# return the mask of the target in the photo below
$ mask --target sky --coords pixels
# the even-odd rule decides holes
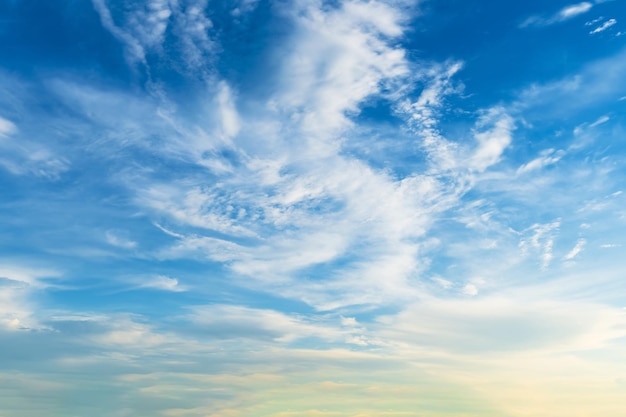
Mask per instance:
[[[626,415],[626,19],[625,1],[371,0],[0,0],[0,417],[412,417],[577,417]]]

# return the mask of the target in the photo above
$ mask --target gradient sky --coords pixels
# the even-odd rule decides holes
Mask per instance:
[[[0,0],[0,417],[384,417],[578,417],[626,415],[626,5],[625,1],[379,0]]]

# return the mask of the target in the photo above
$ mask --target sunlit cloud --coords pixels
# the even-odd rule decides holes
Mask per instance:
[[[97,417],[156,416],[321,416],[522,417],[544,413],[556,417],[624,414],[626,320],[621,252],[626,234],[623,95],[626,88],[626,54],[615,38],[617,20],[590,15],[617,16],[616,2],[603,1],[545,5],[545,11],[480,7],[457,13],[427,2],[371,0],[269,2],[250,0],[228,2],[152,0],[147,2],[96,0],[65,10],[41,3],[37,12],[17,1],[8,5],[0,72],[0,244],[4,253],[0,263],[0,414],[12,417],[86,415]],[[459,33],[470,25],[485,31]]]

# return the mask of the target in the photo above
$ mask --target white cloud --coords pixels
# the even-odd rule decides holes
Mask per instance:
[[[441,135],[437,129],[438,117],[444,106],[446,96],[459,93],[462,89],[462,85],[455,83],[452,78],[463,68],[462,62],[449,62],[442,65],[435,65],[431,68],[427,68],[421,76],[425,85],[416,101],[407,99],[398,104],[397,111],[407,117],[409,126],[423,141],[423,146],[428,153],[429,157],[435,166],[434,170],[443,172],[458,168],[458,146]]]
[[[503,109],[493,108],[478,121],[477,126],[478,129],[486,129],[473,134],[478,143],[477,149],[471,159],[471,167],[479,171],[483,171],[490,166],[495,164],[499,161],[504,150],[508,147],[512,140],[512,132],[515,127],[513,118],[506,114]]]
[[[517,174],[525,174],[529,172],[539,170],[545,167],[556,163],[560,161],[563,156],[564,156],[565,152],[561,150],[557,151],[553,149],[548,149],[540,153],[541,156],[527,163],[520,166],[517,171]]]
[[[605,115],[598,118],[598,119],[591,123],[586,122],[581,124],[577,126],[573,129],[573,134],[582,138],[587,138],[590,134],[590,130],[596,127],[604,124],[611,120],[609,116]]]
[[[211,66],[213,55],[218,47],[216,42],[209,35],[214,23],[206,16],[206,12],[208,5],[208,0],[195,0],[187,3],[184,10],[174,10],[174,21],[179,40],[182,46],[182,54],[187,66],[193,69],[206,71],[206,68]]]
[[[219,91],[217,97],[217,99],[220,111],[222,132],[229,140],[233,137],[237,135],[240,130],[240,124],[239,117],[234,104],[231,90],[227,84],[222,81],[219,86]]]
[[[604,31],[615,25],[618,21],[615,19],[610,19],[606,21],[601,25],[589,32],[589,34],[593,35]]]
[[[434,214],[449,207],[450,201],[434,176],[418,175],[396,178],[342,152],[343,143],[350,137],[351,117],[367,97],[381,93],[381,88],[403,89],[402,81],[410,77],[403,51],[394,41],[402,32],[406,16],[393,6],[377,2],[348,2],[337,8],[318,8],[312,3],[295,4],[292,18],[297,26],[295,39],[283,51],[279,67],[280,83],[271,99],[271,109],[266,112],[238,114],[233,98],[238,95],[222,82],[217,89],[219,114],[217,120],[222,135],[233,140],[230,149],[239,163],[216,173],[223,176],[214,184],[199,185],[190,179],[161,184],[147,180],[136,201],[159,216],[164,215],[177,223],[177,242],[159,252],[162,258],[193,256],[227,263],[230,269],[253,280],[247,285],[269,287],[275,292],[306,300],[320,308],[335,308],[347,303],[378,303],[388,297],[406,297],[412,293],[406,281],[417,268],[418,245],[414,240],[423,235]],[[322,284],[302,283],[300,276],[309,268],[326,268],[331,262],[340,262],[343,266],[329,273]],[[421,99],[435,106],[438,92],[433,90]],[[273,126],[264,136],[255,129],[259,126]],[[182,232],[191,225],[205,231]],[[460,66],[456,63],[446,72],[456,72]],[[137,187],[136,177],[128,185]],[[214,231],[224,235],[216,238]]]
[[[201,228],[213,230],[235,236],[256,236],[255,232],[248,227],[247,223],[252,219],[239,210],[247,205],[247,200],[241,200],[237,194],[231,194],[228,187],[224,184],[220,183],[213,187],[185,186],[185,183],[168,185],[152,184],[145,189],[139,192],[138,203],[159,213],[166,213],[173,219],[181,223]],[[237,219],[240,213],[244,215],[244,219]],[[253,194],[250,198],[254,198],[257,194]]]
[[[267,112],[255,102],[253,114],[246,113],[245,97],[221,80],[206,88],[212,95],[210,122],[191,127],[183,115],[154,109],[151,105],[114,92],[108,95],[74,85],[77,109],[97,125],[97,132],[115,132],[115,140],[147,148],[151,157],[176,159],[176,173],[169,176],[145,160],[142,167],[126,165],[118,177],[135,193],[134,203],[165,235],[149,259],[193,258],[221,263],[231,284],[308,303],[319,311],[308,315],[232,305],[198,306],[185,316],[152,319],[127,316],[100,317],[98,333],[79,325],[75,341],[61,332],[69,350],[61,364],[73,370],[66,375],[94,375],[93,367],[114,365],[95,384],[119,387],[122,407],[127,398],[158,398],[159,410],[144,409],[149,415],[271,415],[258,404],[278,402],[278,393],[298,400],[297,391],[319,389],[331,403],[348,384],[343,380],[351,366],[360,401],[364,391],[373,395],[367,407],[380,405],[385,393],[403,393],[421,403],[436,395],[416,396],[416,371],[468,385],[472,401],[482,394],[491,399],[498,396],[494,386],[523,387],[501,402],[533,400],[544,374],[570,379],[575,369],[598,372],[593,354],[576,356],[576,350],[604,348],[624,337],[624,317],[615,308],[580,301],[581,297],[566,297],[579,280],[597,286],[586,271],[554,283],[550,300],[545,286],[519,287],[510,282],[538,282],[553,274],[520,264],[517,252],[537,258],[544,269],[552,262],[561,223],[536,224],[518,233],[511,229],[532,214],[544,219],[570,202],[551,198],[538,181],[551,182],[554,177],[515,176],[515,167],[503,155],[513,143],[513,130],[527,106],[494,107],[480,112],[471,138],[455,141],[441,133],[439,112],[447,111],[445,95],[458,93],[461,87],[453,79],[463,65],[452,62],[415,68],[408,66],[398,43],[405,23],[401,10],[380,2],[350,2],[334,7],[303,2],[292,18],[298,36],[275,63],[288,85],[279,84]],[[383,94],[402,99],[399,109],[412,129],[402,150],[424,160],[401,175],[350,154],[347,144],[363,133],[351,124],[366,99]],[[32,287],[46,285],[39,273],[4,269],[9,278],[0,285],[0,321],[11,329],[36,329],[43,313],[33,306]],[[155,36],[130,31],[143,48],[158,50],[160,23],[167,16],[167,32],[183,11],[170,1],[171,15],[159,17],[158,1],[154,7]],[[187,291],[177,277],[147,274],[123,283],[170,292]],[[550,148],[517,169],[517,174],[535,172],[560,160],[565,153]],[[437,299],[430,292],[434,284],[421,281],[439,267],[429,235],[438,236],[446,269],[431,278],[445,297]],[[103,236],[109,244],[126,249],[138,247],[131,235],[112,228]],[[207,30],[201,2],[184,10],[191,24],[198,17],[198,37]],[[583,80],[537,93],[542,97],[590,86],[583,74]],[[527,380],[511,372],[503,385],[495,368],[522,368],[531,362]],[[603,359],[609,371],[601,376],[606,384],[623,370],[610,368],[623,362]],[[386,305],[401,313],[380,318],[372,306]],[[577,260],[585,242],[581,238],[563,260]],[[320,415],[332,412],[284,409],[284,415]],[[577,214],[570,224],[590,221],[596,227],[598,220]],[[399,83],[420,85],[414,98],[409,87],[390,88]],[[137,375],[116,378],[122,365]],[[538,415],[522,407],[507,414]],[[97,353],[82,359],[71,348]],[[191,374],[168,373],[167,369],[189,369]],[[311,340],[322,349],[300,349]],[[465,241],[456,248],[449,235]],[[144,369],[160,369],[163,373],[145,374]],[[363,384],[363,370],[374,375]],[[338,309],[343,316],[318,310]],[[263,387],[251,395],[253,382]],[[9,126],[7,135],[22,134]],[[564,392],[557,382],[551,392]],[[109,415],[130,415],[133,409]],[[420,387],[431,384],[420,376]],[[324,407],[315,397],[312,407]],[[32,367],[48,369],[35,360]],[[275,304],[287,309],[293,302]],[[570,173],[563,168],[558,179]],[[330,344],[348,348],[327,349]],[[273,399],[264,403],[261,393]],[[473,186],[476,193],[463,196]]]
[[[479,292],[477,286],[471,283],[468,283],[463,287],[462,292],[465,295],[472,296],[476,296]]]
[[[329,341],[341,340],[345,335],[349,334],[350,330],[341,330],[337,327],[325,325],[323,321],[316,322],[303,317],[288,315],[274,310],[258,309],[229,305],[211,305],[194,307],[189,319],[202,327],[205,331],[209,331],[214,337],[228,339],[257,339],[287,343],[302,338],[319,338]]]
[[[379,329],[379,334],[388,340],[403,341],[414,346],[427,346],[436,352],[445,353],[461,352],[474,358],[483,352],[520,351],[568,352],[601,347],[626,334],[624,326],[626,317],[619,309],[595,304],[539,299],[526,299],[520,296],[506,297],[465,297],[457,299],[433,299],[414,304],[394,316],[381,317],[377,320],[384,329]],[[468,285],[466,295],[475,296],[478,289]]]
[[[357,326],[358,324],[357,320],[353,317],[343,317],[342,315],[341,320],[341,322],[342,326],[346,326],[351,327]]]
[[[404,8],[379,2],[349,1],[333,9],[306,2],[286,6],[296,27],[295,36],[277,55],[278,82],[268,112],[239,113],[235,99],[239,95],[227,83],[214,80],[208,90],[215,93],[215,124],[192,129],[177,113],[155,108],[134,98],[86,90],[77,86],[59,88],[72,104],[113,130],[122,123],[133,135],[124,134],[123,140],[152,134],[164,139],[151,151],[210,169],[220,179],[209,185],[184,175],[172,182],[153,181],[144,173],[131,172],[125,180],[130,188],[139,190],[135,201],[152,214],[175,222],[177,242],[159,251],[160,258],[191,256],[225,262],[232,270],[262,283],[295,281],[305,269],[341,261],[346,269],[330,274],[324,286],[304,285],[294,291],[289,284],[279,290],[297,297],[308,297],[321,305],[341,305],[342,296],[354,301],[378,302],[391,294],[401,295],[417,266],[418,246],[415,240],[423,235],[434,214],[449,207],[456,198],[447,196],[436,176],[414,175],[397,179],[341,152],[352,127],[351,117],[368,97],[387,91],[402,91],[412,78],[403,51],[396,42],[409,18]],[[184,13],[202,16],[202,3],[183,9],[170,2],[171,15],[159,14],[160,6],[140,12],[130,6],[128,16],[114,15],[116,24],[146,51],[158,52],[159,31],[152,37],[143,36],[144,29],[168,19],[166,30],[175,30]],[[449,80],[461,64],[452,63],[423,76],[439,80],[422,92],[418,106],[438,106],[442,95],[457,89]],[[118,101],[130,102],[131,117],[116,111]],[[149,120],[141,130],[126,124],[126,120]],[[107,5],[99,1],[101,17],[106,21]],[[219,156],[226,148],[237,164]],[[99,112],[94,104],[99,100],[109,111]],[[358,281],[362,290],[350,292],[349,288]],[[271,127],[260,135],[257,126]],[[200,25],[206,33],[208,22]],[[338,284],[344,279],[351,284]]]
[[[103,328],[102,331],[90,337],[91,340],[98,345],[107,348],[120,349],[124,352],[124,356],[128,356],[128,349],[139,350],[153,349],[157,347],[163,350],[164,345],[175,343],[180,340],[176,337],[158,332],[154,327],[148,324],[136,321],[130,316],[122,314],[117,316],[109,317],[101,317],[96,319]]]
[[[589,2],[581,2],[581,3],[570,5],[565,7],[559,11],[557,15],[560,20],[567,20],[590,11],[593,6],[593,4]]]
[[[262,186],[256,188],[244,187],[238,182],[221,186],[222,190],[238,190],[222,203],[209,192],[200,194],[193,201],[206,208],[208,214],[195,215],[199,210],[184,207],[190,199],[168,198],[168,205],[152,203],[152,207],[171,215],[181,223],[219,230],[232,236],[248,236],[255,239],[247,242],[193,235],[185,236],[163,253],[163,257],[198,256],[228,263],[233,270],[262,282],[291,282],[301,270],[340,259],[345,263],[344,271],[336,271],[321,285],[289,284],[281,291],[297,298],[305,297],[312,302],[328,307],[326,294],[336,292],[333,298],[356,301],[378,302],[388,296],[406,296],[404,280],[415,268],[416,247],[408,240],[423,234],[430,219],[430,204],[437,202],[438,190],[430,178],[410,177],[398,182],[358,162],[334,158],[321,164],[317,169],[311,166],[299,176],[286,176],[269,189]],[[233,215],[223,222],[207,221],[211,210],[225,210]],[[256,182],[253,176],[238,179],[251,184]]]
[[[130,239],[127,231],[113,230],[108,230],[105,234],[105,238],[107,243],[113,246],[125,249],[132,249],[137,247],[137,242]]]
[[[146,64],[146,52],[140,41],[124,30],[116,25],[109,9],[106,4],[106,0],[92,0],[95,8],[99,14],[101,19],[102,25],[108,30],[117,38],[125,44],[129,61],[134,64],[134,63],[138,62]]]
[[[622,51],[610,57],[591,62],[579,71],[556,81],[543,84],[533,84],[522,92],[517,100],[509,106],[512,114],[524,113],[526,117],[530,115],[556,119],[575,114],[582,119],[589,116],[588,110],[600,105],[618,100],[621,95],[619,91],[626,86],[626,53]]]
[[[392,6],[376,1],[367,2],[347,1],[337,8],[318,9],[314,3],[304,3],[302,8],[296,5],[294,18],[298,28],[294,42],[287,50],[281,74],[281,89],[271,102],[293,120],[302,134],[303,143],[307,147],[301,151],[313,156],[322,157],[336,153],[340,132],[352,125],[346,113],[357,112],[359,103],[368,96],[379,92],[383,85],[400,82],[409,74],[404,50],[388,41],[388,37],[397,37],[402,31],[404,16]]]
[[[580,202],[581,207],[577,211],[582,213],[599,212],[606,212],[618,206],[616,203],[616,197],[619,197],[622,193],[621,191],[617,191],[601,198],[597,198],[594,194],[594,198],[584,201]]]
[[[0,138],[5,137],[7,137],[17,132],[17,128],[15,124],[9,120],[8,120],[4,118],[0,117]]]
[[[525,230],[523,234],[526,235],[530,234],[530,236],[524,237],[520,240],[519,245],[523,255],[526,255],[532,253],[538,254],[543,268],[547,268],[550,264],[553,258],[553,251],[554,240],[560,228],[560,221],[555,221],[555,222],[544,224],[536,224]]]
[[[58,271],[52,269],[27,267],[12,265],[6,263],[2,266],[0,266],[0,277],[25,284],[31,287],[42,288],[48,286],[41,280],[44,278],[50,278],[57,277],[60,275]]]
[[[463,89],[462,85],[454,83],[452,77],[464,66],[459,62],[452,62],[442,66],[435,66],[423,74],[426,85],[416,101],[405,100],[398,107],[398,112],[406,116],[412,129],[423,141],[422,145],[432,163],[432,173],[446,176],[449,182],[456,185],[448,191],[453,199],[467,191],[466,186],[473,181],[472,176],[468,176],[465,170],[480,173],[499,162],[504,151],[512,142],[512,133],[515,129],[515,121],[504,107],[498,106],[482,110],[473,130],[476,146],[472,148],[447,139],[438,130],[438,115],[444,109],[445,97],[452,94],[457,94]],[[468,158],[467,153],[473,154]]]
[[[440,287],[447,290],[448,289],[452,288],[454,284],[450,281],[440,277],[433,277],[432,280],[437,283]]]
[[[244,98],[226,82],[216,81],[206,89],[212,93],[212,122],[194,129],[176,112],[157,112],[161,124],[146,123],[149,134],[161,134],[158,149],[150,150],[166,157],[177,156],[192,168],[209,166],[215,182],[181,171],[174,180],[153,179],[149,170],[129,173],[125,180],[129,188],[137,190],[135,202],[166,227],[175,243],[156,250],[159,259],[191,258],[221,262],[246,286],[305,301],[319,309],[339,308],[349,304],[379,304],[408,299],[418,293],[413,283],[428,263],[421,244],[439,215],[450,208],[458,207],[465,192],[496,168],[512,141],[520,109],[514,106],[484,109],[473,130],[475,143],[454,142],[438,131],[439,112],[446,111],[446,95],[460,93],[462,86],[453,79],[463,66],[458,61],[410,68],[403,51],[396,43],[407,21],[400,8],[376,2],[347,2],[342,6],[324,9],[305,3],[293,6],[294,38],[277,53],[277,79],[268,111],[245,112]],[[367,98],[382,95],[382,91],[403,102],[395,109],[406,118],[429,165],[417,169],[403,178],[383,169],[376,169],[346,152],[344,147],[356,134],[352,119]],[[540,256],[545,267],[551,262],[553,240],[545,235],[535,238],[524,236],[528,243],[519,245]],[[549,150],[517,170],[524,174],[558,162],[562,152]],[[134,100],[132,108],[139,109],[132,119],[154,119],[155,109]],[[107,126],[120,123],[116,113],[104,116],[86,107]],[[87,94],[80,101],[103,99],[106,105],[117,102],[112,96]],[[495,224],[496,211],[481,219],[485,228]],[[417,98],[410,98],[410,87],[396,85],[419,85]],[[494,248],[497,240],[485,237],[483,246]],[[110,243],[132,245],[131,240],[110,239]],[[174,288],[173,280],[159,283],[163,289]],[[317,282],[306,279],[313,272],[324,278]],[[229,158],[218,156],[226,148]],[[132,131],[142,138],[140,128]]]
[[[566,260],[573,260],[584,248],[586,244],[586,240],[582,238],[578,240],[576,244],[572,250],[565,255],[563,259]]]
[[[20,137],[12,137],[20,132],[17,127],[13,122],[0,117],[0,139],[11,139],[9,140],[0,140],[0,151],[4,154],[0,156],[0,166],[14,175],[32,175],[47,178],[53,180],[58,178],[61,174],[69,169],[69,161],[65,158],[56,156],[52,151],[40,144],[34,141],[26,140]]]
[[[182,292],[187,291],[187,288],[181,285],[180,284],[178,279],[162,275],[158,275],[144,280],[140,283],[138,288],[143,288],[174,292]]]
[[[231,14],[234,16],[240,16],[244,14],[249,13],[254,10],[257,6],[260,0],[238,0],[235,2],[236,6],[232,9]]]
[[[592,128],[605,123],[609,121],[610,119],[610,117],[605,115],[599,118],[594,122],[589,125],[590,128]]]
[[[38,317],[39,312],[33,299],[33,294],[51,285],[44,280],[48,278],[56,278],[60,276],[59,272],[51,269],[35,268],[12,264],[4,259],[0,271],[0,326],[10,330],[46,329],[41,323],[43,317]]]
[[[65,78],[52,80],[47,84],[60,101],[89,120],[91,127],[85,129],[92,135],[92,129],[97,129],[99,140],[89,142],[90,149],[97,150],[109,159],[115,159],[120,155],[116,151],[133,146],[148,154],[176,163],[184,163],[210,170],[220,175],[232,172],[232,162],[223,156],[224,152],[232,151],[233,155],[241,156],[237,149],[233,149],[232,136],[237,134],[240,124],[233,93],[226,82],[207,83],[206,94],[200,94],[202,103],[209,110],[201,109],[203,114],[183,115],[170,108],[167,97],[132,94],[114,89],[106,89],[80,83]],[[146,173],[135,167],[127,169],[118,176],[128,175],[128,181],[131,188],[136,188],[135,183]],[[88,136],[84,131],[80,136]]]
[[[585,23],[585,26],[591,26],[603,20],[605,18],[601,16]]]
[[[327,135],[340,132],[338,130],[351,125],[345,113],[358,111],[358,105],[366,96],[379,92],[382,85],[404,77],[408,74],[407,63],[402,49],[387,41],[387,37],[396,37],[402,33],[404,17],[390,5],[375,1],[370,2],[346,1],[338,8],[325,10],[316,8],[313,3],[303,3],[303,9],[296,8],[295,20],[299,27],[293,47],[288,52],[281,75],[284,83],[281,92],[273,99],[279,108],[290,111],[301,110],[295,114],[303,131],[315,134],[316,140],[329,141]]]
[[[521,28],[532,26],[547,26],[566,21],[588,12],[594,7],[593,3],[589,2],[580,2],[582,3],[573,4],[566,6],[550,17],[534,16],[529,17],[518,26]]]
[[[187,72],[191,70],[203,70],[211,64],[211,55],[215,49],[215,42],[209,38],[208,30],[212,28],[212,22],[205,16],[208,0],[195,0],[183,3],[166,0],[151,0],[139,4],[129,1],[123,1],[123,7],[108,7],[108,0],[92,0],[95,8],[99,15],[103,26],[125,46],[128,61],[130,65],[143,64],[150,77],[149,58],[150,53],[160,56],[179,52],[186,65],[176,69],[182,72]],[[167,50],[163,48],[164,39],[168,31],[174,32],[181,47],[174,50]]]
[[[0,326],[10,330],[30,329],[38,327],[37,323],[32,319],[33,313],[33,308],[27,300],[28,290],[18,284],[18,282],[13,283],[8,278],[0,277]]]
[[[47,150],[41,149],[31,151],[27,148],[32,145],[26,143],[24,147],[14,147],[8,149],[15,152],[10,158],[0,157],[0,165],[14,175],[31,175],[56,180],[65,172],[69,170],[69,162],[63,158],[57,158]]]

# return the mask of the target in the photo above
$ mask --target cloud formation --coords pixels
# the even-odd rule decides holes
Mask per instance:
[[[24,44],[23,54],[2,62],[11,70],[0,69],[0,213],[2,258],[0,264],[0,415],[185,416],[503,416],[519,417],[549,413],[553,417],[624,414],[623,347],[626,325],[621,249],[626,243],[622,98],[626,85],[626,53],[602,35],[591,38],[574,25],[558,25],[565,35],[538,44],[531,33],[499,27],[491,8],[479,7],[463,19],[421,2],[370,0],[267,2],[246,0],[224,3],[196,0],[120,1],[94,0],[91,8],[53,16],[68,21],[40,45]],[[601,7],[584,1],[534,19],[525,26],[557,25]],[[479,35],[462,34],[463,43],[453,47],[436,31],[468,21],[490,30]],[[19,14],[6,21],[16,42],[30,42]],[[490,49],[502,44],[520,47],[505,62]],[[75,26],[86,32],[80,42],[64,42]],[[577,66],[560,60],[570,48],[576,48]],[[591,52],[574,41],[578,32],[597,49]],[[9,11],[23,10],[16,1]]]
[[[550,17],[532,16],[522,22],[519,27],[522,28],[536,26],[540,27],[553,25],[559,23],[561,23],[587,13],[594,7],[594,4],[590,2],[579,2],[581,3],[572,4],[564,7]]]
[[[593,35],[604,31],[617,24],[617,20],[615,19],[609,19],[588,33],[591,35]]]

